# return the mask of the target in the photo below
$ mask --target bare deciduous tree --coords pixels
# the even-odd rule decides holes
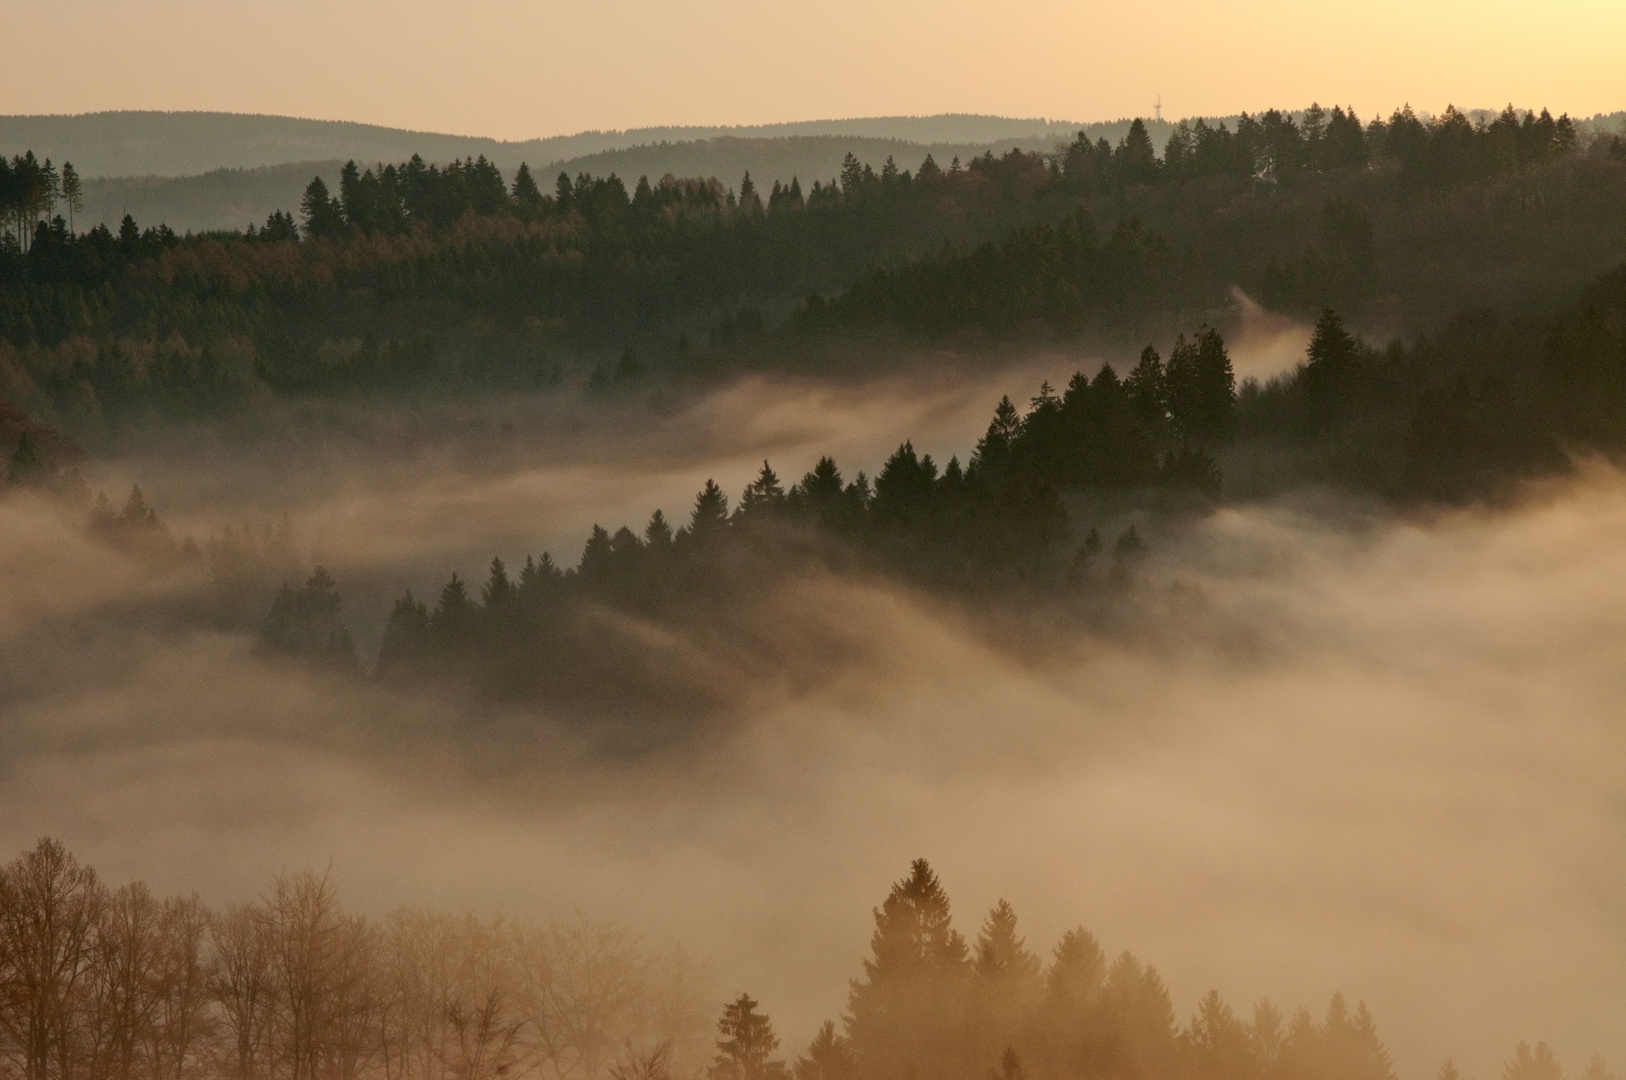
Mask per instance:
[[[93,869],[80,865],[58,840],[42,839],[35,848],[0,870],[0,995],[0,1033],[7,1055],[17,1063],[25,1080],[65,1080],[72,1075],[73,1015],[94,954],[98,924],[107,899]]]

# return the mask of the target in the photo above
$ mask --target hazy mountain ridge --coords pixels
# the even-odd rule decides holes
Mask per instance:
[[[891,155],[901,168],[915,169],[928,152],[942,165],[986,152],[1047,151],[1085,131],[1092,140],[1122,141],[1130,120],[1085,123],[959,114],[810,121],[735,127],[654,127],[514,141],[417,132],[356,123],[220,113],[107,112],[72,116],[0,116],[0,155],[33,150],[37,156],[73,162],[85,182],[85,205],[75,224],[115,226],[127,212],[143,225],[165,223],[180,232],[243,228],[277,210],[294,210],[310,177],[320,174],[332,189],[345,159],[366,163],[404,161],[416,152],[432,162],[484,155],[510,175],[523,160],[546,186],[557,173],[623,176],[629,183],[641,175],[716,176],[733,187],[747,171],[761,188],[799,176],[804,186],[835,175],[846,152],[877,167]],[[1578,122],[1582,132],[1626,130],[1626,111]],[[1159,152],[1176,124],[1154,119],[1145,125]],[[1236,117],[1219,118],[1234,127]]]
[[[320,160],[395,161],[417,153],[436,161],[483,155],[507,170],[526,160],[533,167],[636,146],[729,137],[741,139],[834,136],[930,143],[992,144],[998,141],[1069,138],[1080,128],[1127,128],[1128,120],[1105,124],[955,114],[921,117],[886,117],[807,121],[745,126],[646,127],[621,131],[595,131],[518,141],[405,130],[351,122],[209,112],[104,112],[61,116],[0,116],[0,151],[9,154],[32,148],[38,156],[73,161],[82,176],[189,176],[224,168],[249,169]]]
[[[557,173],[622,176],[630,187],[641,175],[657,181],[662,175],[717,177],[733,189],[747,172],[764,189],[799,178],[805,189],[815,180],[829,181],[838,174],[847,152],[878,168],[890,156],[903,169],[915,170],[928,153],[946,169],[956,156],[963,160],[991,151],[997,156],[1012,149],[1049,152],[1056,141],[1046,138],[1010,139],[987,143],[915,143],[897,139],[826,136],[751,138],[727,136],[713,139],[636,146],[541,164],[529,162],[540,183],[550,191]],[[115,229],[126,212],[143,225],[166,223],[179,232],[242,228],[261,222],[274,210],[297,210],[302,192],[313,176],[320,176],[335,191],[344,159],[334,158],[255,168],[217,169],[195,176],[104,177],[85,181],[85,206],[75,220],[82,229],[102,222]]]

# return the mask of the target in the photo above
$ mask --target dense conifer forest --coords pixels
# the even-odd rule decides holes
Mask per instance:
[[[1626,448],[1626,266],[1578,280],[1588,262],[1607,267],[1626,249],[1626,138],[1599,135],[1583,145],[1568,118],[1510,109],[1476,124],[1454,109],[1427,121],[1405,110],[1366,125],[1344,108],[1270,112],[1221,126],[1180,123],[1159,156],[1139,121],[1117,146],[1081,137],[1055,152],[875,169],[850,157],[839,177],[763,190],[706,179],[558,176],[547,191],[524,165],[509,179],[486,159],[345,167],[336,193],[313,179],[300,206],[241,233],[179,237],[165,227],[73,230],[79,177],[26,154],[0,165],[0,389],[19,405],[7,482],[60,490],[99,536],[172,560],[209,561],[217,578],[211,618],[258,629],[263,649],[385,679],[459,682],[501,699],[539,699],[604,715],[654,692],[680,713],[713,714],[722,705],[703,677],[606,623],[605,612],[718,634],[743,663],[774,663],[752,620],[753,604],[811,568],[884,576],[974,605],[1026,605],[1099,622],[1133,578],[1146,526],[1212,505],[1320,483],[1405,505],[1498,497],[1519,479],[1562,470],[1577,456]],[[376,658],[358,658],[332,578],[279,562],[282,592],[267,597],[265,559],[229,533],[206,545],[173,541],[137,489],[123,512],[90,499],[74,469],[79,451],[58,429],[92,439],[123,426],[241,414],[277,396],[397,401],[419,393],[501,388],[614,397],[692,389],[741,370],[874,371],[915,351],[1135,335],[1152,322],[1180,327],[1166,353],[1146,344],[1136,360],[1002,399],[969,460],[939,459],[905,432],[872,478],[825,457],[782,479],[770,462],[736,500],[709,481],[684,520],[594,528],[577,558],[536,555],[397,600]],[[1225,339],[1209,322],[1234,282],[1317,323],[1302,364],[1266,382],[1236,379]],[[1388,314],[1423,320],[1427,331],[1374,345],[1349,328]],[[1427,289],[1428,273],[1475,291],[1475,308],[1455,314]],[[1536,280],[1575,284],[1561,304],[1530,306]]]
[[[1236,285],[1276,308],[1313,318],[1329,306],[1358,323],[1435,334],[1461,310],[1527,315],[1558,308],[1616,262],[1625,243],[1626,139],[1602,134],[1582,144],[1568,118],[1511,110],[1478,125],[1454,109],[1426,122],[1405,109],[1364,126],[1350,111],[1311,109],[1298,118],[1271,110],[1228,127],[1180,124],[1159,157],[1140,122],[1116,146],[1081,138],[1050,155],[1017,151],[968,161],[864,164],[850,156],[839,175],[758,189],[750,179],[534,176],[523,166],[508,178],[486,159],[345,166],[336,192],[313,180],[300,205],[244,232],[178,236],[159,222],[74,231],[82,186],[72,169],[22,154],[0,170],[0,395],[71,430],[249,408],[266,395],[392,394],[446,388],[679,385],[747,368],[876,371],[915,345],[949,341],[974,351],[1001,340],[1131,340],[1215,321]]]
[[[1206,596],[1192,537],[1240,509],[1316,520],[1240,550],[1264,563],[1368,513],[1397,531],[1516,503],[1544,480],[1626,451],[1626,135],[1587,133],[1543,110],[1374,119],[1318,108],[1177,125],[1161,149],[1137,120],[1116,144],[1081,136],[1048,152],[870,164],[849,156],[838,175],[791,180],[507,174],[486,158],[346,164],[334,189],[313,179],[300,202],[243,231],[181,235],[159,222],[76,228],[84,188],[74,168],[25,153],[0,162],[0,506],[15,537],[4,684],[23,719],[0,733],[26,763],[73,741],[117,743],[121,778],[147,738],[180,761],[190,741],[311,745],[378,760],[413,811],[438,783],[502,803],[520,784],[571,790],[513,797],[532,833],[636,784],[680,775],[708,800],[758,753],[796,757],[799,733],[753,729],[823,721],[851,671],[861,698],[905,665],[876,642],[910,635],[1003,693],[999,664],[1085,682],[1120,660],[1131,673],[1088,700],[1050,686],[982,710],[1017,732],[1033,699],[1106,743],[1126,689],[1209,663],[1246,683],[1277,662],[1320,692],[1339,674],[1349,710],[1391,706],[1352,689],[1370,670],[1314,664],[1393,637],[1397,621],[1293,655]],[[1334,992],[1307,1010],[1169,987],[1154,967],[1079,927],[1031,948],[1003,899],[969,932],[924,858],[877,900],[869,950],[809,1041],[782,1046],[775,1003],[709,980],[703,964],[602,923],[346,910],[327,876],[279,874],[255,900],[223,907],[104,882],[53,839],[0,866],[0,1080],[674,1080],[1397,1080],[1367,1005]],[[212,472],[176,518],[143,473],[138,435],[200,457],[272,430],[272,455],[328,421],[363,433],[277,467],[331,462],[379,431],[357,418],[442,417],[492,401],[557,404],[550,451],[581,435],[587,449],[540,465],[535,443],[480,471],[423,451],[346,486],[275,487],[253,524],[222,524],[260,493],[242,457],[179,463],[168,478]],[[866,458],[786,435],[626,463],[658,442],[633,429],[743,385],[837,384],[859,396],[941,370],[1004,379],[956,453],[887,413],[885,448]],[[1261,381],[1236,370],[1235,289],[1313,329],[1299,362]],[[1236,719],[1250,709],[1315,712],[1298,686],[1282,697],[1235,695],[1191,744],[1203,770],[1226,770],[1223,738],[1288,739]],[[589,493],[569,547],[547,552],[539,491],[615,440],[617,462],[557,484]],[[1529,717],[1472,702],[1425,733],[1455,757],[1490,753],[1463,730],[1504,739]],[[1419,713],[1449,712],[1435,691],[1517,651],[1490,635],[1422,672]],[[501,529],[452,494],[420,518],[386,512],[424,492],[490,481]],[[1502,1080],[1564,1080],[1552,1048],[1509,1035]],[[637,476],[649,492],[713,475],[683,507],[604,489]],[[1384,780],[1414,745],[1380,727],[1381,767],[1339,782]],[[1413,579],[1386,572],[1280,578],[1356,590]],[[174,701],[222,716],[174,736],[155,717]],[[955,734],[937,713],[865,755]],[[683,874],[800,810],[761,812]],[[120,501],[98,492],[97,454],[121,447]],[[1518,621],[1511,588],[1459,618]],[[1511,767],[1495,798],[1569,783],[1556,765],[1542,788]],[[384,530],[468,514],[417,546]],[[1035,354],[1074,374],[1056,384],[1012,372]],[[1290,602],[1266,597],[1258,621],[1294,633]],[[750,408],[753,398],[707,429],[677,429],[687,451]],[[1169,815],[1178,828],[1225,806],[1196,798]],[[329,512],[309,543],[285,505]],[[1619,794],[1587,773],[1610,831]],[[1199,706],[1153,698],[1121,722]],[[1521,574],[1526,536],[1486,572]],[[1370,722],[1341,716],[1318,735],[1337,742]],[[1287,770],[1316,751],[1291,745],[1268,768]],[[937,783],[888,759],[889,781]],[[1180,687],[1205,710],[1216,682]],[[1583,1080],[1615,1080],[1596,1057]]]

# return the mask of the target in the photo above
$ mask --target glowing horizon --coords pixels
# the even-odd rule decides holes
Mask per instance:
[[[1116,5],[1033,0],[994,9],[965,1],[890,0],[879,4],[834,0],[809,13],[726,2],[698,21],[690,10],[638,1],[589,9],[517,0],[477,0],[455,7],[426,0],[290,0],[285,4],[160,0],[137,9],[110,0],[67,0],[55,6],[13,13],[21,41],[67,40],[63,49],[26,49],[13,62],[0,114],[76,113],[129,109],[261,113],[517,140],[589,130],[698,125],[733,126],[835,118],[962,113],[1091,121],[1150,115],[1160,96],[1165,118],[1338,104],[1354,107],[1365,120],[1407,103],[1426,112],[1514,105],[1585,117],[1626,108],[1616,44],[1626,38],[1626,9],[1596,0],[1555,0],[1537,26],[1509,2],[1406,4],[1390,0],[1307,9],[1275,0],[1245,0],[1224,7],[1174,0],[1153,14]]]

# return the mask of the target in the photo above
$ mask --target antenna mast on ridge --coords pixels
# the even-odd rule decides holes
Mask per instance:
[[[1161,99],[1161,94],[1159,94],[1154,107],[1154,118],[1156,122],[1161,122],[1161,110],[1162,106]]]

